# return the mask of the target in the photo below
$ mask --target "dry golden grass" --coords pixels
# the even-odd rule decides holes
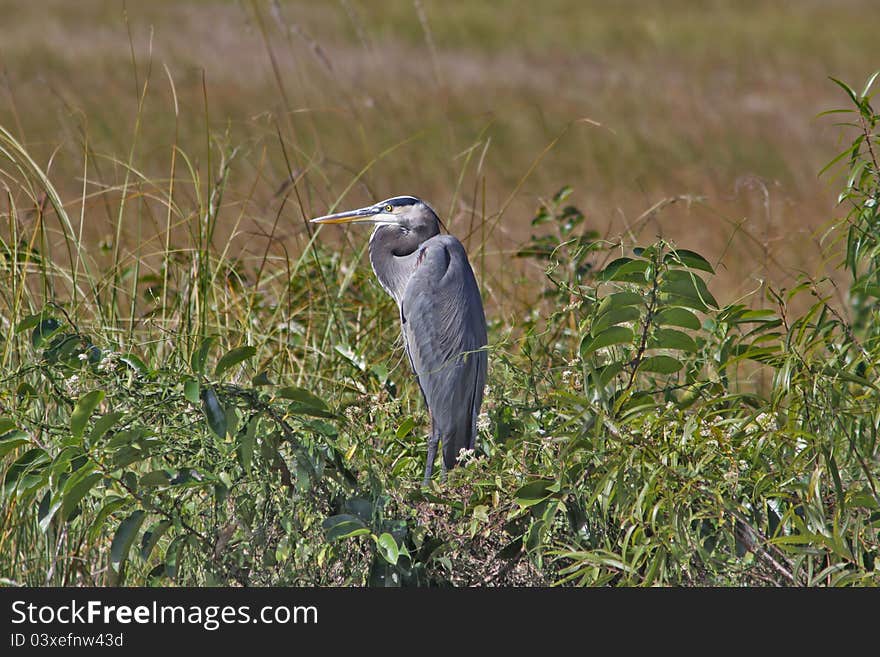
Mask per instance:
[[[165,210],[150,199],[152,188],[167,190],[174,143],[191,158],[203,190],[217,173],[222,144],[242,147],[232,165],[218,240],[232,239],[235,253],[262,254],[282,198],[289,192],[271,248],[303,248],[303,214],[323,213],[331,204],[353,205],[401,192],[419,195],[436,205],[452,231],[467,240],[497,313],[518,313],[539,268],[511,267],[508,255],[532,233],[529,221],[537,204],[565,183],[575,187],[574,203],[587,213],[589,226],[613,238],[627,231],[648,241],[659,233],[720,263],[720,276],[713,287],[725,303],[769,280],[783,286],[797,269],[823,273],[815,230],[834,215],[834,182],[816,175],[835,152],[839,135],[831,120],[815,115],[843,103],[828,74],[858,83],[880,65],[880,7],[873,0],[778,2],[490,2],[187,2],[18,2],[2,2],[0,123],[14,131],[49,172],[77,217],[85,188],[85,238],[91,246],[113,240],[115,204],[109,203],[131,160],[137,202],[129,203],[121,249],[150,265],[150,254],[162,251]],[[180,158],[176,170],[176,195],[196,194]],[[363,242],[361,233],[351,234],[352,246]],[[293,172],[297,189],[284,186]]]

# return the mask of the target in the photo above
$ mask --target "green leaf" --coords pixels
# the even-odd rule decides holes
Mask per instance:
[[[342,344],[334,345],[334,350],[360,371],[365,372],[367,368],[365,359],[360,355],[356,353],[347,345]]]
[[[628,257],[621,257],[623,258],[618,258],[609,263],[604,269],[597,273],[597,280],[610,280],[616,271],[626,264],[633,262],[633,259]]]
[[[72,470],[76,470],[82,467],[84,455],[80,447],[70,446],[64,448],[56,454],[49,469],[50,481],[54,483],[56,489],[64,484],[70,475],[70,469],[72,461],[76,463]]]
[[[627,258],[621,258],[612,262],[603,270],[597,274],[596,278],[601,282],[620,281],[631,282],[639,284],[645,284],[648,279],[648,272],[652,266],[650,261],[644,260],[635,260]]]
[[[141,545],[140,556],[142,561],[146,562],[159,540],[169,528],[171,526],[171,522],[167,520],[163,520],[155,523],[143,534]]]
[[[139,440],[146,432],[145,428],[136,426],[130,429],[116,432],[108,439],[106,447],[109,448],[116,448],[123,445],[129,445]]]
[[[823,374],[840,378],[851,383],[854,383],[866,387],[877,389],[874,383],[858,375],[830,365],[826,365],[822,369]]]
[[[222,356],[215,369],[215,376],[219,377],[230,368],[252,357],[256,354],[256,348],[252,346],[243,346],[232,349]]]
[[[306,389],[292,386],[280,388],[277,392],[277,396],[282,398],[299,402],[305,405],[326,409],[327,407],[325,402]]]
[[[327,437],[334,439],[338,436],[339,432],[336,426],[322,420],[304,420],[302,422],[303,426],[315,432]]]
[[[30,442],[24,432],[17,430],[9,431],[2,436],[0,436],[0,459],[4,456],[17,448]]]
[[[671,281],[667,280],[659,287],[658,299],[663,307],[674,306],[686,307],[707,313],[709,307],[714,303],[714,298],[710,298],[708,293],[702,294],[699,290],[699,284],[686,280]],[[680,271],[669,270],[676,273],[685,273]]]
[[[602,331],[610,326],[626,322],[632,322],[637,321],[640,317],[640,313],[638,309],[632,306],[626,306],[618,308],[614,308],[600,315],[595,321],[591,328],[591,334],[597,335]]]
[[[868,95],[871,87],[877,78],[880,74],[880,69],[871,75],[866,83],[860,97],[864,98]]]
[[[631,343],[634,338],[633,332],[629,327],[616,326],[612,326],[591,339],[590,336],[585,336],[581,343],[580,350],[581,357],[585,357],[601,348],[610,346],[616,344]]]
[[[531,225],[534,226],[540,225],[549,221],[553,218],[552,214],[542,205],[539,209],[536,214],[531,221]]]
[[[113,571],[119,572],[122,565],[127,560],[129,551],[145,518],[145,511],[138,509],[121,522],[111,542],[110,555],[110,561]]]
[[[51,459],[44,449],[34,448],[29,450],[22,455],[10,466],[6,472],[3,488],[6,494],[10,493],[19,482],[20,478],[29,473],[41,470]]]
[[[416,425],[415,420],[411,417],[406,417],[401,423],[396,430],[395,434],[398,439],[401,439],[410,434],[412,430]]]
[[[375,363],[370,366],[370,370],[380,383],[384,385],[388,382],[388,370],[385,364],[379,363]]]
[[[74,437],[78,440],[82,438],[86,424],[92,413],[105,397],[105,392],[102,390],[94,390],[80,397],[71,415],[70,422],[71,431]]]
[[[674,263],[679,263],[691,269],[696,269],[708,272],[714,274],[714,270],[709,262],[699,254],[689,250],[681,249],[677,249],[666,255],[664,260],[667,264]]]
[[[654,322],[659,325],[671,325],[694,330],[700,330],[701,324],[696,315],[687,309],[676,307],[670,307],[661,311],[654,316]]]
[[[81,501],[97,483],[103,479],[103,474],[94,472],[95,464],[88,463],[70,477],[65,484],[62,494],[61,518],[65,521],[69,519]]]
[[[49,317],[39,321],[31,335],[31,340],[33,348],[39,348],[45,344],[62,326],[61,322],[53,317]]]
[[[543,540],[545,535],[546,523],[543,519],[532,522],[527,533],[525,546],[526,550],[530,552],[536,550]]]
[[[260,416],[256,415],[249,420],[245,433],[239,441],[237,452],[239,462],[246,473],[250,471],[256,439],[256,431]]]
[[[604,297],[600,303],[598,313],[601,314],[613,308],[620,308],[626,306],[642,305],[644,302],[643,296],[634,292],[624,291],[611,294]]]
[[[396,565],[399,557],[399,548],[394,538],[391,534],[386,532],[381,534],[376,540],[376,544],[379,550],[379,553],[385,561],[392,565]]]
[[[174,538],[171,542],[166,550],[164,558],[165,572],[173,580],[176,576],[183,552],[187,544],[187,537],[183,535]]]
[[[215,335],[207,338],[203,339],[198,349],[193,354],[191,358],[191,367],[193,372],[197,374],[203,374],[208,354],[211,348],[216,341]]]
[[[570,196],[574,189],[569,185],[565,185],[561,188],[554,194],[553,199],[554,204],[560,204],[564,201]]]
[[[270,385],[274,385],[270,380],[267,371],[263,370],[256,375],[252,380],[252,385],[256,387],[259,386]]]
[[[488,516],[489,506],[480,504],[474,507],[472,515],[474,519],[484,523],[489,523],[489,514]]]
[[[626,364],[624,361],[616,361],[605,365],[596,369],[596,377],[600,386],[605,386],[609,384],[613,378],[621,372]]]
[[[93,444],[105,435],[107,431],[117,424],[120,419],[124,416],[124,412],[115,411],[104,415],[100,417],[95,421],[92,429],[88,436],[89,443]]]
[[[0,417],[0,437],[4,436],[4,435],[12,430],[17,428],[16,422],[10,418],[6,417]]]
[[[53,497],[50,491],[47,490],[38,508],[38,525],[42,533],[46,533],[51,521],[62,504],[62,500],[58,496]]]
[[[141,477],[138,484],[140,488],[149,488],[169,485],[171,480],[171,476],[167,470],[155,470],[145,474]]]
[[[861,293],[866,295],[872,297],[880,299],[880,286],[875,285],[863,284],[859,284],[861,285],[851,287],[851,291],[854,293]]]
[[[361,519],[356,516],[348,514],[340,514],[326,518],[321,524],[326,533],[327,541],[339,540],[370,533],[370,531]]]
[[[690,308],[702,312],[708,312],[709,307],[698,298],[660,292],[658,298],[663,306],[672,306]]]
[[[127,504],[128,499],[111,495],[105,498],[103,505],[94,517],[90,524],[88,535],[90,541],[94,542],[100,536],[104,534],[105,530],[104,524],[106,519],[117,510]]]
[[[10,418],[4,417],[0,417],[0,458],[1,458],[18,447],[29,442],[27,434],[17,428],[16,423]]]
[[[201,392],[201,396],[203,412],[210,428],[219,438],[225,438],[227,434],[227,420],[225,410],[221,404],[214,389],[210,387],[205,387]]]
[[[225,412],[227,425],[227,435],[235,435],[238,430],[238,425],[239,415],[237,410],[234,405],[225,408]]]
[[[837,155],[820,170],[818,175],[822,176],[830,169],[839,162],[845,158],[852,158],[858,151],[858,146],[863,138],[863,135],[852,144]],[[848,113],[855,113],[855,110],[839,110],[837,111]]]
[[[755,310],[744,310],[739,316],[739,322],[775,321],[780,319],[775,311],[768,309],[757,309]]]
[[[79,364],[76,354],[82,343],[81,339],[79,335],[64,332],[54,336],[42,355],[46,361],[50,363],[58,363]]]
[[[199,384],[197,380],[191,378],[185,379],[183,391],[185,398],[191,403],[195,405],[199,404],[200,400],[199,388]]]
[[[21,333],[26,330],[35,327],[43,321],[49,318],[48,316],[41,312],[41,313],[30,315],[26,317],[16,324],[14,331],[16,335]]]
[[[658,355],[645,358],[641,363],[639,367],[640,371],[657,373],[662,374],[671,374],[680,370],[683,366],[681,362],[674,358],[664,355]]]
[[[149,372],[149,368],[142,359],[132,352],[119,357],[119,361],[125,364],[138,373],[142,375],[147,375]]]
[[[707,288],[705,283],[701,277],[691,272],[679,270],[669,270],[664,273],[664,280],[660,287],[660,291],[668,295],[682,297],[697,301],[707,306],[717,308],[718,304]]]
[[[524,508],[536,505],[551,496],[554,492],[558,492],[558,486],[554,480],[538,479],[529,482],[518,489],[514,494],[514,498],[519,505]]]
[[[650,348],[658,348],[678,350],[690,352],[696,352],[698,348],[694,340],[684,332],[673,329],[660,328],[655,330],[649,345]]]
[[[360,497],[347,498],[343,504],[343,508],[346,513],[352,514],[361,519],[364,523],[368,523],[372,520],[374,513],[374,505],[372,501],[366,498]]]
[[[294,401],[290,406],[291,412],[311,415],[321,417],[333,417],[333,413],[329,411],[327,404],[321,399],[306,389],[298,387],[289,386],[280,389],[276,393],[278,397]]]
[[[848,85],[840,80],[830,76],[829,77],[830,80],[839,86],[845,91],[855,105],[860,105],[859,99],[854,90]]]

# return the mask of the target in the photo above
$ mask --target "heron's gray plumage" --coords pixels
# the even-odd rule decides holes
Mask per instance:
[[[443,472],[455,466],[460,449],[474,449],[477,419],[482,402],[487,369],[487,339],[485,318],[478,286],[464,248],[458,239],[450,235],[441,235],[439,219],[430,206],[414,197],[401,195],[358,210],[330,215],[312,220],[321,223],[364,222],[378,224],[370,239],[369,250],[372,267],[381,285],[397,301],[406,351],[431,417],[432,424],[425,475],[425,484],[429,483],[438,442],[443,444]]]
[[[482,402],[487,366],[485,319],[478,287],[463,247],[456,238],[448,235],[438,235],[425,242],[417,252],[417,265],[405,289],[401,305],[401,320],[407,351],[432,418],[432,435],[428,458],[433,456],[437,439],[442,441],[444,470],[454,467],[461,449],[473,449],[476,436],[476,423]]]

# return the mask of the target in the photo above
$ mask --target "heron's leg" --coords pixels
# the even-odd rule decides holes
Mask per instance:
[[[429,487],[433,469],[434,461],[436,457],[437,448],[440,436],[432,433],[428,439],[428,446],[424,480],[423,483],[423,487]]]
[[[447,468],[445,462],[445,460],[441,460],[441,483],[445,484],[447,479]]]

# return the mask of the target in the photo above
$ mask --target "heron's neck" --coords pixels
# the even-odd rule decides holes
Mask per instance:
[[[375,274],[381,285],[395,300],[400,307],[407,282],[415,269],[419,239],[412,233],[403,235],[396,229],[385,226],[378,226],[371,236],[369,246],[370,261]]]

